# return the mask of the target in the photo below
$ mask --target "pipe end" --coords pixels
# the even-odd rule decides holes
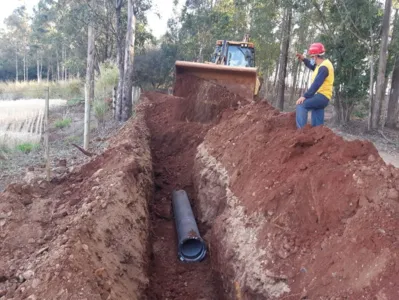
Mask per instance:
[[[184,240],[179,244],[179,259],[184,262],[199,262],[203,260],[205,258],[207,250],[206,251],[206,246],[203,240],[199,238],[188,238]]]

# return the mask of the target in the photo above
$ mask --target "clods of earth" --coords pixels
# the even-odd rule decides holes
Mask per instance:
[[[91,299],[204,299],[375,299],[382,300],[399,299],[399,245],[397,232],[399,228],[399,170],[384,163],[371,143],[360,141],[347,142],[325,127],[296,130],[293,113],[280,113],[266,102],[250,103],[209,83],[189,78],[185,98],[155,93],[145,93],[137,109],[137,116],[120,129],[108,142],[108,148],[85,164],[74,168],[65,175],[49,183],[40,178],[10,185],[0,195],[0,299]],[[182,264],[177,258],[177,242],[171,204],[171,192],[176,189],[184,189],[188,193],[202,235],[208,246],[208,255],[202,263]],[[203,97],[197,95],[204,90]]]

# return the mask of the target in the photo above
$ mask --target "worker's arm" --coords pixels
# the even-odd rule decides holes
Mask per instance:
[[[311,64],[309,59],[304,58],[303,61],[306,67],[313,71],[315,70],[316,66],[317,65],[313,65]]]
[[[327,77],[328,77],[329,73],[328,68],[324,66],[323,66],[321,67],[320,67],[317,75],[314,81],[311,86],[304,95],[305,98],[307,99],[313,97],[315,94],[319,89],[324,82]]]

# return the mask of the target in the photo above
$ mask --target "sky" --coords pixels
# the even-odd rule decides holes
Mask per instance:
[[[11,15],[14,10],[15,9],[20,6],[25,5],[27,6],[30,11],[32,11],[33,6],[37,4],[39,0],[0,0],[1,4],[0,5],[1,6],[0,13],[0,23],[2,27],[3,25],[4,19]]]
[[[173,0],[153,0],[153,6],[150,12],[147,14],[149,25],[154,35],[158,38],[162,36],[166,32],[167,28],[167,22],[169,18],[173,15]],[[39,0],[0,0],[1,4],[0,15],[0,26],[3,26],[4,19],[8,17],[17,7],[25,4],[31,12],[33,7],[33,6],[37,4]],[[180,1],[179,7],[182,7],[182,4],[186,1],[182,0],[178,0]],[[161,18],[157,17],[157,13],[161,14]]]

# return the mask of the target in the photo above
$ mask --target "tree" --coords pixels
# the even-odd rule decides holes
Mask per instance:
[[[396,127],[399,115],[398,103],[399,97],[399,18],[398,9],[396,9],[395,12],[394,24],[392,41],[391,42],[392,48],[390,52],[393,53],[393,58],[392,60],[394,65],[393,70],[392,81],[388,105],[386,125],[387,127],[394,128]]]
[[[122,110],[121,121],[127,121],[131,117],[132,113],[132,92],[133,82],[134,60],[135,34],[136,34],[136,9],[134,0],[128,0],[128,17],[126,39],[125,45],[124,66],[124,78],[122,102]]]
[[[282,111],[284,108],[284,102],[285,82],[287,74],[287,68],[288,58],[290,39],[291,28],[292,14],[292,8],[288,6],[285,10],[285,15],[283,29],[284,35],[283,33],[282,48],[282,52],[280,56],[280,68],[278,84],[277,103],[278,108]]]
[[[382,28],[382,33],[380,51],[379,60],[379,64],[377,78],[376,91],[376,95],[374,100],[372,104],[371,119],[371,129],[377,129],[380,124],[381,110],[382,104],[384,100],[385,96],[385,90],[384,88],[386,67],[388,54],[388,38],[390,26],[390,17],[392,4],[392,0],[385,0],[385,8],[383,21]]]

